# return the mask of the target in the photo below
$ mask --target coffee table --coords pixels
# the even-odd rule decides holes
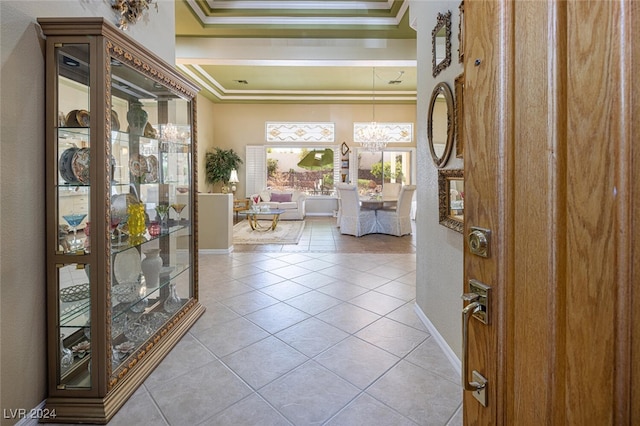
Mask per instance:
[[[286,211],[280,209],[260,210],[256,210],[250,209],[239,212],[246,215],[250,226],[252,230],[264,232],[276,229],[279,219],[280,215]],[[271,222],[266,226],[260,223],[259,218],[265,216],[273,216]]]

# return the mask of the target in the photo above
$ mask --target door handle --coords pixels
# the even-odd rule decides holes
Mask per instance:
[[[461,298],[471,301],[462,311],[463,336],[462,376],[462,385],[464,390],[473,392],[473,396],[484,406],[487,407],[487,394],[486,390],[487,384],[487,380],[478,372],[474,370],[472,373],[474,381],[468,382],[469,366],[469,362],[468,358],[469,352],[468,338],[469,332],[469,321],[473,314],[480,312],[483,306],[478,300],[481,296],[474,293],[464,293]]]
[[[463,356],[462,363],[463,377],[462,384],[465,390],[470,391],[475,391],[484,388],[486,385],[476,382],[468,382],[468,355],[469,351],[468,344],[468,340],[469,320],[473,313],[480,311],[481,307],[480,303],[476,301],[473,301],[466,306],[462,311],[463,331]],[[480,296],[476,295],[476,298]]]

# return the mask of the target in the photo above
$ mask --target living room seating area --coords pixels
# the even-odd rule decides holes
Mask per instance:
[[[266,206],[270,209],[284,210],[285,212],[280,215],[280,220],[303,220],[306,214],[305,207],[306,195],[296,190],[286,191],[279,191],[267,189],[251,197],[253,199],[258,199],[257,206],[262,207]]]

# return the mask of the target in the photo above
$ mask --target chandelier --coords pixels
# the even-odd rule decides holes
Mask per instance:
[[[377,123],[375,119],[375,67],[373,68],[372,83],[372,89],[373,99],[372,110],[373,108],[372,117],[372,122],[358,129],[355,136],[362,147],[364,149],[371,152],[380,151],[384,149],[389,141],[389,136],[385,127]]]

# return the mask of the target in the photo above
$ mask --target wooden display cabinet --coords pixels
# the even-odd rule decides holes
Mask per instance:
[[[106,423],[124,403],[205,310],[198,300],[197,256],[196,139],[196,87],[160,59],[102,18],[43,18],[38,20],[46,39],[46,215],[48,355],[48,396],[45,407],[53,423]]]

